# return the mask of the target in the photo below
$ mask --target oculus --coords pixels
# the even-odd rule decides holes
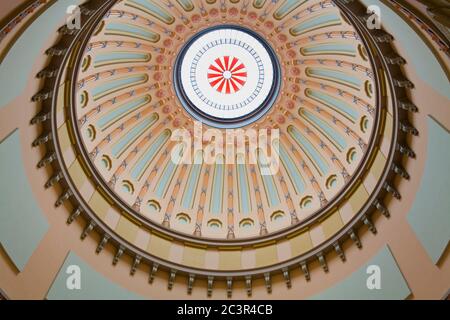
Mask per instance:
[[[182,105],[191,116],[208,125],[219,128],[232,128],[243,127],[256,121],[269,111],[277,98],[280,90],[281,78],[280,64],[272,47],[258,34],[246,28],[229,25],[223,25],[206,29],[192,37],[181,50],[175,64],[174,79],[175,89]]]

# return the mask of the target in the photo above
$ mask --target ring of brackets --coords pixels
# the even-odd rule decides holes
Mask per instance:
[[[131,275],[135,273],[140,264],[150,264],[149,282],[152,282],[157,270],[164,270],[168,277],[169,290],[173,287],[176,275],[186,277],[188,294],[192,291],[195,280],[201,278],[207,280],[207,295],[211,296],[215,281],[225,281],[228,295],[231,298],[234,281],[243,281],[248,295],[252,295],[252,279],[263,278],[268,292],[272,290],[272,275],[282,273],[287,286],[291,287],[290,271],[295,268],[300,268],[307,280],[310,280],[309,264],[317,260],[324,271],[328,273],[327,254],[333,250],[345,262],[345,258],[342,242],[352,240],[360,249],[362,245],[357,232],[363,225],[376,235],[377,230],[373,221],[375,212],[388,218],[390,214],[382,200],[389,194],[396,198],[401,197],[393,184],[394,178],[398,175],[409,180],[409,175],[400,164],[405,158],[415,158],[414,151],[409,148],[406,141],[408,135],[418,135],[417,130],[408,123],[409,113],[418,112],[417,108],[407,99],[408,93],[414,86],[402,73],[401,66],[406,61],[396,53],[390,44],[394,40],[391,35],[382,30],[368,30],[365,26],[367,16],[365,8],[357,1],[335,0],[336,4],[370,44],[367,48],[375,48],[377,58],[376,65],[384,71],[392,94],[390,98],[395,110],[395,135],[389,161],[381,180],[377,191],[359,214],[334,237],[322,245],[292,260],[268,268],[234,272],[214,272],[178,266],[151,256],[117,236],[90,211],[80,199],[78,192],[70,182],[70,178],[59,154],[54,122],[57,92],[66,63],[76,47],[77,41],[101,19],[108,10],[115,4],[116,0],[103,1],[91,0],[80,7],[81,17],[81,30],[71,29],[64,26],[59,29],[60,37],[57,43],[46,51],[50,62],[37,76],[43,83],[43,89],[32,97],[32,101],[42,104],[41,110],[30,122],[41,127],[43,133],[34,141],[33,146],[45,145],[47,153],[38,164],[38,167],[50,166],[54,171],[45,185],[47,189],[59,183],[63,191],[55,205],[59,206],[69,201],[75,209],[68,218],[69,224],[79,217],[86,219],[86,226],[81,235],[82,240],[92,231],[99,233],[101,239],[97,248],[98,254],[108,242],[117,248],[113,260],[115,265],[124,253],[132,256]],[[378,103],[387,103],[381,99]]]

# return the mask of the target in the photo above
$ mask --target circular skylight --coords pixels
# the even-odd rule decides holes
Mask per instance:
[[[280,69],[278,61],[272,49],[259,35],[248,29],[235,26],[220,26],[207,29],[188,41],[180,53],[176,62],[174,75],[176,91],[183,106],[196,119],[214,127],[225,128],[241,127],[249,124],[257,120],[269,110],[277,97],[280,86]]]

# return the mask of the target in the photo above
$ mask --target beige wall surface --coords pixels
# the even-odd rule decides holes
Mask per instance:
[[[167,274],[158,272],[153,284],[148,284],[149,266],[140,266],[134,276],[130,276],[131,257],[124,256],[115,267],[111,263],[115,252],[113,246],[107,245],[101,254],[96,254],[95,250],[99,242],[99,236],[93,233],[81,242],[80,237],[86,223],[80,219],[69,226],[66,222],[68,215],[72,208],[64,206],[55,209],[54,204],[60,194],[57,188],[45,189],[43,185],[48,177],[48,171],[36,169],[36,163],[42,158],[44,151],[31,148],[32,141],[40,134],[38,127],[30,125],[30,119],[36,114],[38,107],[29,100],[33,93],[39,92],[40,84],[33,76],[46,66],[47,58],[43,53],[35,59],[24,93],[5,106],[0,106],[0,142],[16,129],[19,129],[24,170],[34,194],[35,199],[49,224],[49,229],[31,257],[23,271],[19,272],[5,250],[0,245],[0,288],[10,299],[45,299],[69,252],[73,252],[90,266],[93,271],[125,289],[148,299],[206,299],[206,281],[197,280],[192,295],[186,294],[186,278],[177,276],[173,290],[167,290]],[[347,241],[344,245],[347,261],[343,264],[338,257],[331,255],[328,259],[330,273],[324,273],[318,264],[311,265],[311,281],[307,282],[299,268],[291,273],[293,287],[288,290],[281,275],[275,276],[273,280],[273,293],[268,295],[263,280],[256,280],[253,284],[253,292],[252,299],[306,299],[325,291],[349,277],[387,245],[391,252],[399,269],[412,293],[408,299],[440,299],[445,297],[450,287],[450,248],[448,247],[436,265],[431,261],[424,247],[408,222],[407,217],[415,200],[419,189],[427,159],[428,131],[427,121],[430,115],[444,128],[450,129],[450,105],[448,99],[439,94],[424,81],[413,65],[405,65],[405,73],[416,86],[411,98],[421,111],[411,117],[412,124],[421,132],[419,138],[410,140],[410,146],[418,155],[417,159],[407,162],[405,169],[412,174],[410,181],[399,183],[399,191],[402,195],[402,201],[391,200],[386,203],[393,216],[389,219],[379,217],[374,220],[379,232],[376,236],[364,229],[360,235],[363,246],[362,251]],[[0,20],[20,5],[20,1],[0,1]],[[225,283],[216,283],[212,299],[227,299]],[[248,299],[243,284],[238,284],[234,287],[233,299]],[[44,49],[52,46],[57,37],[56,33],[43,44]],[[407,55],[401,45],[396,43],[398,52]],[[0,44],[0,52],[8,45],[6,40]]]

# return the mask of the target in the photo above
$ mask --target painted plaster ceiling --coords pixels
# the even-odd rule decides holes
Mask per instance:
[[[405,121],[399,134],[400,118],[399,99],[391,95],[395,85],[385,77],[390,71],[379,56],[383,54],[375,43],[387,35],[370,35],[353,11],[335,1],[173,1],[127,0],[101,3],[88,16],[81,32],[62,31],[74,37],[65,59],[58,61],[63,67],[56,80],[51,112],[54,151],[39,164],[56,163],[56,174],[49,180],[48,187],[62,180],[65,190],[56,205],[69,200],[73,207],[69,223],[81,214],[89,219],[81,238],[94,229],[102,233],[99,251],[108,241],[117,245],[116,262],[125,251],[134,257],[133,270],[143,261],[177,272],[220,277],[258,275],[300,264],[306,274],[308,262],[317,259],[326,270],[325,253],[333,249],[345,260],[340,241],[350,238],[360,247],[357,230],[362,224],[377,232],[369,217],[376,209],[389,217],[382,200],[387,193],[400,196],[390,182],[394,174],[407,175],[394,161],[402,154],[415,155],[403,143],[403,133],[417,133]],[[205,138],[200,141],[202,151],[192,151],[193,162],[178,164],[172,161],[172,153],[186,154],[192,144],[179,144],[174,135],[180,130],[196,136],[195,120],[205,120],[200,135],[213,128],[224,134],[228,128],[267,130],[269,136],[279,133],[270,143],[280,159],[280,169],[271,175],[262,174],[266,157],[260,151],[255,163],[237,161],[248,156],[252,137],[231,142],[238,150],[231,164],[218,155],[212,163],[204,161],[205,149],[214,143]],[[59,58],[64,54],[56,47],[49,50]],[[409,85],[399,80],[398,88]],[[49,98],[38,94],[36,100]],[[406,110],[409,104],[404,101],[402,107]]]

